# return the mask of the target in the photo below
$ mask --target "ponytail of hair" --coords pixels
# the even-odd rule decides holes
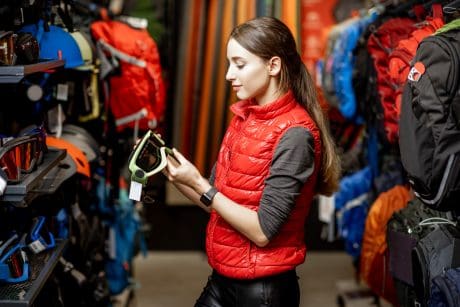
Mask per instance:
[[[330,133],[329,126],[325,114],[318,101],[317,92],[312,79],[305,66],[298,55],[299,61],[302,63],[299,65],[300,69],[296,79],[292,83],[292,90],[298,102],[302,104],[316,124],[320,131],[322,155],[317,186],[318,193],[329,196],[339,189],[339,181],[341,174],[341,164],[337,153],[336,146]]]

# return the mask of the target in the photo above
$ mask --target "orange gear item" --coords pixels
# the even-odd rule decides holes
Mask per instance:
[[[61,149],[66,149],[67,153],[71,156],[76,165],[77,169],[77,173],[79,173],[85,176],[90,178],[91,176],[90,166],[87,158],[83,152],[77,147],[73,144],[66,140],[50,136],[46,136],[46,142],[47,146],[54,147]]]
[[[391,303],[395,306],[399,306],[395,287],[389,269],[389,263],[388,250],[386,238],[386,226],[393,213],[405,207],[411,198],[408,188],[401,185],[396,185],[391,189],[380,194],[379,196],[371,206],[366,219],[365,228],[363,236],[360,263],[360,275],[374,293]]]

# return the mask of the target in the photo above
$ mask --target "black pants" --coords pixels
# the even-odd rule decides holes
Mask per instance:
[[[223,276],[214,271],[209,278],[206,286],[197,301],[194,307],[255,307],[260,306],[283,307],[298,307],[300,302],[300,294],[298,280],[295,269],[278,275],[251,280],[241,280],[229,278]]]

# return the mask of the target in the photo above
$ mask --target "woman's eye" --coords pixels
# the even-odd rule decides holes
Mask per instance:
[[[240,69],[244,68],[245,64],[243,63],[237,63],[236,66],[239,70]]]

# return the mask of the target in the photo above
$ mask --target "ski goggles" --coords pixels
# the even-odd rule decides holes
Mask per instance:
[[[129,161],[129,169],[131,173],[131,180],[141,183],[145,185],[149,177],[161,171],[167,164],[167,155],[174,157],[172,150],[164,145],[166,144],[159,135],[150,130],[149,130],[138,144],[131,154]]]
[[[35,218],[34,217],[31,228],[28,235],[26,239],[26,244],[30,251],[36,254],[54,247],[55,245],[55,240],[53,235],[48,229],[46,225],[44,216],[39,216]]]
[[[42,163],[44,154],[47,150],[46,143],[46,135],[43,128],[36,128],[22,136],[11,139],[5,142],[0,148],[0,166],[6,175],[8,183],[17,183],[22,181],[24,173],[25,175],[35,170],[36,166]]]
[[[29,276],[29,266],[27,257],[26,253],[22,250],[20,242],[16,233],[6,241],[0,245],[0,282],[7,283],[17,283],[22,282],[28,280]]]
[[[14,65],[16,57],[14,51],[14,33],[11,31],[0,31],[0,65]]]

